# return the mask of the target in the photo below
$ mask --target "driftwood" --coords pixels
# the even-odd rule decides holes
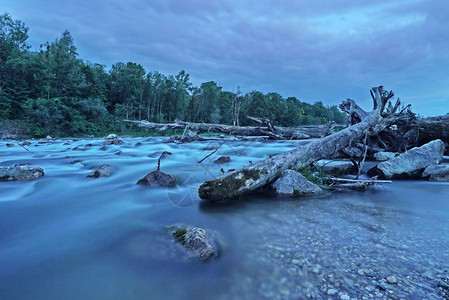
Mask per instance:
[[[270,121],[266,119],[262,119],[251,117],[251,119],[261,123],[265,127],[247,126],[234,126],[221,124],[199,123],[195,123],[179,121],[175,121],[174,123],[155,123],[144,121],[125,120],[123,121],[136,124],[140,127],[152,129],[162,132],[169,129],[178,129],[185,130],[188,126],[188,129],[194,131],[199,134],[211,132],[231,135],[248,136],[268,136],[275,139],[286,139],[317,138],[329,135],[333,132],[334,125],[331,123],[319,126],[299,127],[274,127]]]
[[[449,115],[444,115],[446,116],[442,116],[426,118],[418,119],[417,122],[418,129],[417,146],[423,145],[433,140],[437,139],[441,139],[446,145],[446,155],[449,155]]]
[[[300,170],[311,165],[315,161],[328,157],[350,145],[354,141],[360,141],[365,135],[374,136],[392,124],[400,115],[395,114],[400,105],[399,99],[393,107],[389,101],[393,96],[393,92],[388,92],[384,91],[382,86],[372,88],[371,93],[373,97],[374,105],[374,110],[364,116],[359,114],[361,121],[340,131],[296,149],[268,158],[264,160],[228,174],[208,181],[202,184],[198,190],[200,198],[209,200],[214,202],[238,198],[244,194],[268,184],[272,182],[281,176],[285,170],[289,169]],[[355,110],[360,108],[354,105],[349,105],[348,110],[349,115],[355,115]]]

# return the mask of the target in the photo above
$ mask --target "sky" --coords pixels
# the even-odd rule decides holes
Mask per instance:
[[[394,92],[405,104],[412,104],[412,110],[424,117],[449,113],[449,1],[443,0],[229,0],[104,0],[1,0],[0,11],[7,12],[15,19],[23,21],[29,28],[29,43],[36,49],[47,41],[54,41],[65,29],[70,30],[81,59],[106,65],[109,69],[113,63],[131,61],[143,65],[147,72],[156,70],[164,74],[177,74],[181,69],[189,73],[193,84],[199,86],[202,82],[215,81],[226,90],[236,92],[238,85],[243,93],[258,90],[264,92],[277,92],[285,97],[294,96],[303,101],[311,102],[321,101],[326,105],[338,104],[346,98],[352,98],[367,110],[371,110],[370,87],[381,85]]]

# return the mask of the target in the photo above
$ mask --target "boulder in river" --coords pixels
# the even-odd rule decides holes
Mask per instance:
[[[106,139],[104,142],[104,146],[111,145],[120,145],[124,143],[124,141],[117,138],[113,139]]]
[[[187,134],[186,134],[182,136],[171,136],[167,142],[170,143],[170,142],[174,142],[187,143],[195,141],[201,141],[205,140],[196,133],[196,132],[189,130],[188,130]]]
[[[297,197],[298,196],[315,195],[319,195],[324,193],[322,189],[317,185],[307,180],[303,175],[296,171],[292,170],[286,170],[284,174],[271,185],[278,195]]]
[[[188,253],[189,256],[197,258],[204,261],[214,257],[218,256],[218,250],[219,246],[217,241],[210,232],[198,227],[188,226],[184,226],[172,225],[167,227],[174,238],[174,239],[184,247]]]
[[[159,170],[156,170],[149,173],[144,177],[137,182],[137,184],[144,185],[153,186],[172,187],[176,185],[175,179],[172,175],[164,173]]]
[[[43,169],[38,167],[31,167],[23,165],[16,165],[12,167],[0,167],[0,181],[29,181],[40,177],[44,175]]]
[[[386,161],[391,159],[399,155],[399,153],[393,152],[378,152],[374,154],[374,158],[378,161]]]
[[[217,163],[226,163],[231,161],[231,158],[228,156],[222,156],[220,157],[213,162]]]
[[[423,178],[427,178],[432,181],[447,182],[449,182],[449,165],[440,165],[434,164],[427,167],[422,174]]]
[[[105,137],[107,139],[117,139],[118,138],[116,134],[110,134]]]
[[[102,166],[98,167],[95,171],[88,175],[86,176],[89,177],[97,178],[102,177],[109,177],[111,174],[113,170],[113,167],[107,164],[103,164]]]
[[[439,139],[430,142],[420,147],[413,148],[387,161],[379,163],[379,164],[368,171],[369,176],[379,175],[380,178],[393,179],[421,178],[422,172],[429,166],[441,162],[445,147],[443,142]]]
[[[27,141],[25,141],[21,143],[22,146],[26,146],[31,145],[31,142]]]

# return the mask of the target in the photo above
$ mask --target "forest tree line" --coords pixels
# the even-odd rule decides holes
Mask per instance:
[[[146,72],[142,65],[132,62],[114,64],[108,71],[104,65],[82,60],[78,55],[74,41],[69,31],[65,31],[55,41],[42,44],[39,50],[33,51],[27,42],[28,36],[28,26],[6,13],[0,16],[0,120],[15,120],[26,125],[32,135],[39,137],[49,134],[63,136],[72,136],[90,134],[101,134],[111,131],[119,132],[124,129],[123,119],[146,120],[153,122],[172,122],[176,120],[241,125],[253,125],[247,116],[270,118],[275,125],[284,126],[294,126],[308,124],[321,124],[333,121],[340,123],[346,122],[346,115],[339,110],[337,106],[324,106],[322,102],[311,104],[301,101],[294,97],[283,98],[279,93],[263,93],[256,90],[242,95],[238,88],[235,92],[225,91],[214,81],[202,83],[199,87],[193,86],[187,73],[181,70],[177,75],[164,75],[156,71]]]

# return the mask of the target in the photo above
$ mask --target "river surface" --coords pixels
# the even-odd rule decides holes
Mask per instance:
[[[449,265],[449,184],[418,181],[398,181],[363,192],[330,193],[317,197],[306,197],[294,200],[278,198],[263,194],[250,195],[228,204],[213,205],[198,199],[197,188],[204,181],[225,172],[302,145],[305,141],[229,141],[201,164],[196,162],[213,150],[222,141],[207,141],[184,144],[164,143],[167,138],[124,138],[125,144],[108,146],[102,151],[103,139],[32,140],[27,151],[14,141],[0,141],[0,166],[23,163],[44,168],[45,176],[31,182],[0,182],[0,299],[316,299],[444,299],[448,297]],[[220,257],[204,262],[184,257],[164,227],[174,223],[194,225],[217,232],[221,243]],[[179,187],[168,189],[136,185],[137,180],[156,168],[157,158],[163,150],[173,154],[161,160],[161,170],[176,177]],[[105,178],[86,178],[93,169],[105,163],[115,167],[112,176]],[[232,162],[218,165],[212,162],[222,155],[230,155]],[[15,143],[11,148],[5,143]]]

